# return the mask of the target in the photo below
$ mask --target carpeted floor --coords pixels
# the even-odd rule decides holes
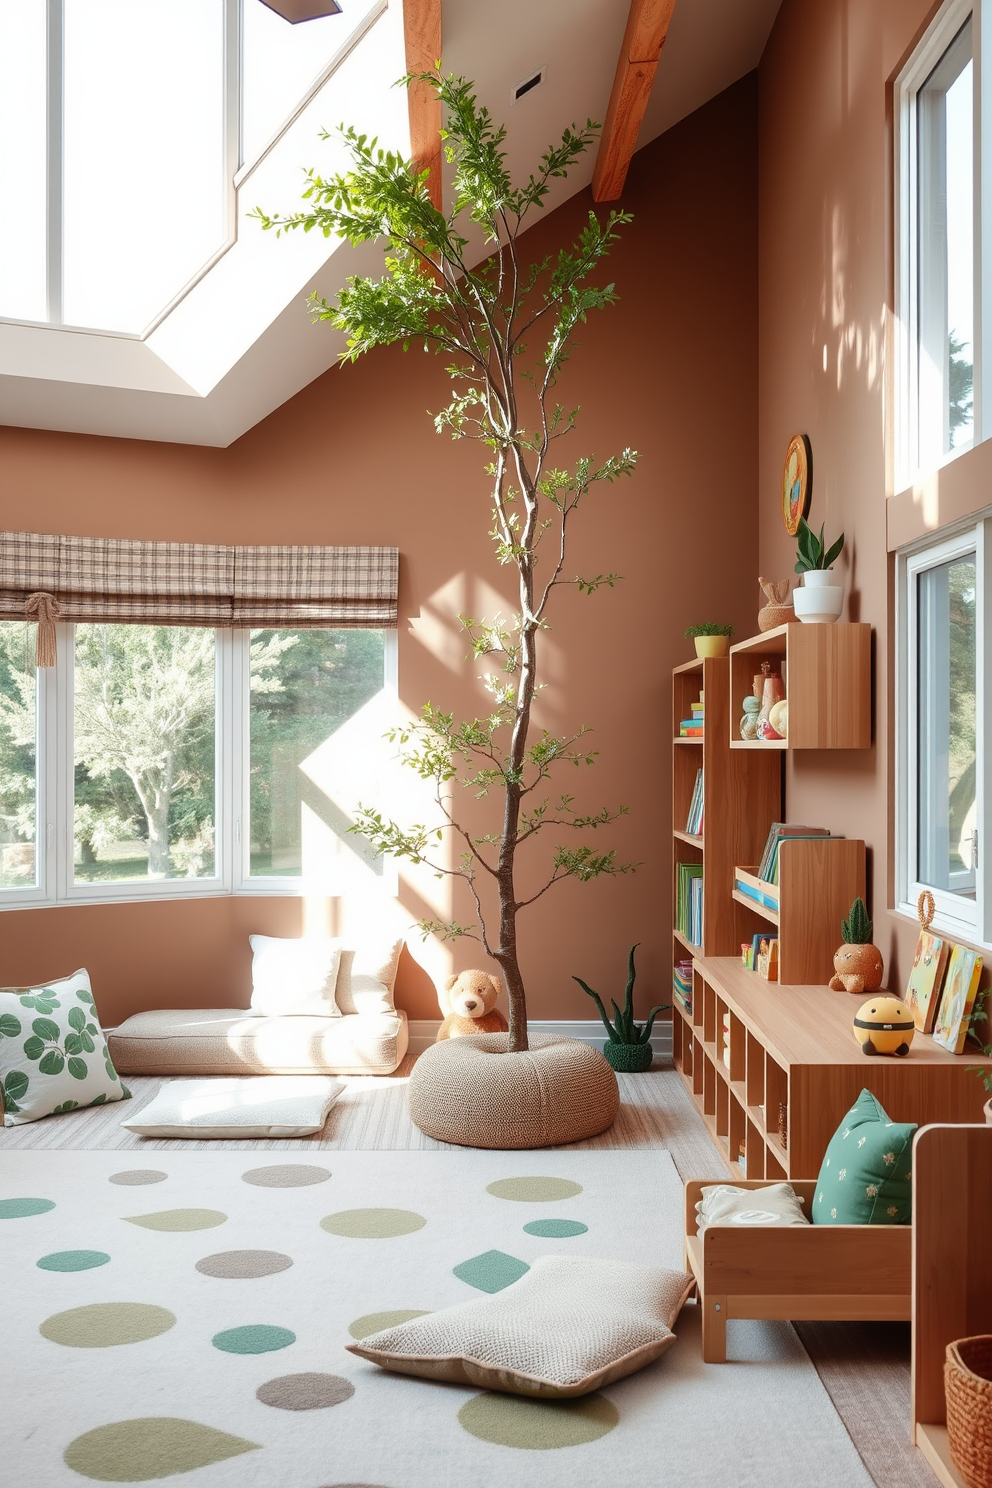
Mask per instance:
[[[739,1364],[707,1367],[699,1357],[697,1308],[683,1310],[676,1347],[646,1369],[579,1402],[536,1402],[390,1375],[346,1352],[348,1339],[373,1330],[375,1314],[433,1310],[504,1289],[541,1254],[600,1256],[680,1268],[682,1184],[667,1151],[437,1152],[339,1152],[309,1164],[213,1150],[163,1153],[145,1169],[111,1152],[8,1152],[0,1163],[0,1204],[5,1256],[5,1354],[19,1363],[5,1381],[1,1457],[12,1482],[67,1488],[81,1481],[134,1482],[178,1474],[193,1488],[312,1488],[361,1484],[395,1488],[543,1488],[580,1482],[587,1488],[669,1481],[692,1488],[734,1484],[736,1488],[871,1488],[871,1480],[792,1330],[783,1324],[741,1323],[733,1341]],[[558,1237],[525,1227],[558,1220]]]
[[[933,1488],[936,1481],[909,1437],[910,1350],[908,1325],[798,1323],[795,1328],[877,1488]],[[668,1066],[647,1074],[619,1076],[623,1105],[616,1125],[602,1136],[563,1150],[664,1148],[670,1152],[681,1176],[726,1178],[725,1169],[677,1074]],[[212,1143],[211,1150],[350,1151],[448,1150],[413,1128],[407,1113],[405,1085],[412,1062],[409,1058],[394,1076],[349,1079],[347,1091],[332,1110],[323,1132],[318,1137],[279,1142]],[[202,1149],[200,1142],[147,1141],[119,1128],[122,1106],[76,1112],[21,1127],[0,1129],[0,1156],[6,1151],[57,1149],[177,1151]],[[157,1079],[132,1078],[133,1111],[149,1101],[162,1083]],[[745,1325],[730,1323],[731,1348],[735,1329]]]

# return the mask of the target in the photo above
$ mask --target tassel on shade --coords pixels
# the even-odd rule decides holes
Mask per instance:
[[[55,668],[57,655],[56,638],[56,622],[61,614],[59,602],[52,594],[44,592],[34,592],[28,596],[25,602],[25,615],[29,620],[36,619],[37,623],[36,650],[36,668]]]

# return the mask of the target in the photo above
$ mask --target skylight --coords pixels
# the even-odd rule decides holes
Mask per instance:
[[[4,0],[0,7],[0,318],[142,335],[234,237],[234,180],[240,166],[249,165],[263,152],[372,8],[375,0],[355,0],[340,14],[292,26],[257,0]]]

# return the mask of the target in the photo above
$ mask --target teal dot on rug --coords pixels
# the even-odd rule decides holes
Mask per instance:
[[[486,1191],[493,1196],[510,1201],[523,1202],[552,1202],[576,1196],[583,1191],[582,1185],[570,1180],[547,1176],[517,1176],[496,1181],[488,1185]]]
[[[111,1258],[109,1254],[94,1250],[68,1250],[48,1254],[37,1261],[37,1267],[51,1272],[77,1272],[95,1268],[109,1263]]]
[[[521,1278],[530,1268],[528,1264],[499,1250],[490,1250],[453,1267],[453,1274],[473,1287],[491,1294],[501,1291]]]
[[[588,1232],[588,1226],[578,1221],[551,1218],[553,1219],[538,1220],[527,1223],[522,1227],[526,1233],[543,1238],[569,1238]]]
[[[531,1450],[544,1450],[578,1446],[598,1439],[613,1430],[619,1422],[619,1413],[611,1401],[598,1394],[573,1399],[539,1400],[504,1394],[488,1393],[472,1397],[458,1412],[458,1420],[465,1431],[482,1440],[496,1445]]]
[[[222,1351],[234,1354],[255,1355],[280,1350],[294,1343],[297,1337],[291,1330],[276,1326],[256,1324],[237,1327],[219,1332],[212,1339],[213,1346]]]
[[[10,1219],[33,1216],[52,1210],[55,1206],[54,1201],[39,1198],[24,1197],[0,1200],[0,1219]]]

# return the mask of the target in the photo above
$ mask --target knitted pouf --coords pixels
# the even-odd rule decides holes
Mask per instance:
[[[596,1135],[611,1126],[619,1109],[619,1093],[615,1074],[600,1051],[577,1040],[551,1035],[535,1035],[527,1052],[506,1053],[509,1034],[500,1033],[456,1038],[433,1045],[417,1060],[409,1081],[410,1118],[427,1135],[452,1144],[491,1149],[521,1149],[557,1145]]]

